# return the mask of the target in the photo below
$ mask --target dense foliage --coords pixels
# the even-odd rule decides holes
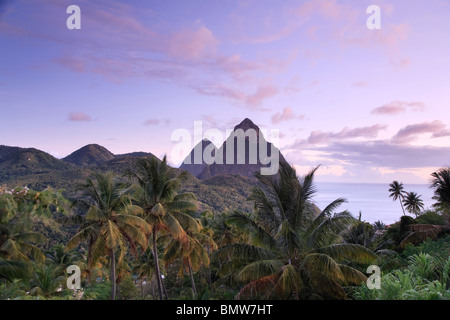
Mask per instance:
[[[278,175],[269,177],[257,175],[255,180],[243,177],[216,176],[200,184],[194,177],[168,167],[165,159],[143,158],[124,169],[113,172],[86,172],[83,183],[76,183],[69,200],[59,191],[47,188],[38,191],[25,188],[0,187],[0,299],[316,299],[450,299],[450,214],[448,169],[442,169],[432,174],[436,205],[424,211],[419,194],[404,191],[402,183],[394,182],[386,190],[393,200],[400,202],[398,222],[388,226],[380,221],[369,223],[348,213],[337,211],[345,199],[337,199],[321,210],[314,205],[314,169],[304,177],[298,177],[294,169],[287,165],[281,165]],[[81,269],[81,290],[68,290],[66,282],[69,276],[66,268],[75,264]],[[378,265],[381,271],[381,289],[371,289],[366,285],[368,265]],[[244,207],[236,206],[243,198],[249,199]],[[129,161],[125,157],[113,161]]]

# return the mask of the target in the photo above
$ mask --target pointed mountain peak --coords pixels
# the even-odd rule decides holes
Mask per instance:
[[[213,143],[209,140],[210,139],[204,138],[201,142],[202,146],[202,150],[203,149],[209,145]]]
[[[259,127],[253,123],[253,121],[248,118],[245,118],[241,123],[236,126],[235,126],[234,130],[241,129],[244,131],[246,131],[249,129],[253,129],[258,132],[259,132]]]

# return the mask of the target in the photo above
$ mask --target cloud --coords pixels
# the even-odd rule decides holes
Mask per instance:
[[[219,42],[210,30],[202,25],[197,28],[190,30],[181,30],[177,32],[168,39],[167,45],[168,53],[172,56],[184,60],[198,60],[207,57],[208,55],[212,56],[216,53],[216,49]]]
[[[218,122],[214,115],[202,115],[202,121],[206,122],[207,125],[212,127],[217,128],[218,126]]]
[[[391,65],[395,67],[397,69],[404,69],[411,65],[411,59],[406,57],[407,58],[395,59],[391,59],[390,61]]]
[[[313,150],[323,152],[323,158],[330,160],[332,159],[340,161],[344,161],[349,165],[361,165],[373,167],[381,167],[393,169],[439,167],[449,165],[450,153],[450,147],[421,146],[403,145],[393,144],[388,141],[367,141],[363,142],[337,142],[325,147],[321,147],[313,148]]]
[[[328,143],[335,140],[343,140],[363,137],[366,138],[375,138],[381,130],[385,130],[388,126],[377,124],[376,125],[351,129],[345,128],[340,131],[336,133],[332,132],[323,132],[319,130],[311,132],[310,136],[308,137],[307,142],[311,144],[321,144]]]
[[[277,124],[281,122],[288,121],[296,119],[300,119],[300,120],[304,119],[305,115],[296,115],[292,109],[291,107],[285,107],[282,112],[278,112],[273,115],[271,119],[272,124]]]
[[[157,119],[149,119],[145,120],[143,124],[147,126],[150,126],[157,125],[161,122]]]
[[[424,110],[426,107],[424,103],[422,102],[412,102],[398,101],[394,101],[377,108],[376,108],[371,111],[371,114],[380,115],[394,115],[406,112],[408,108],[409,109],[415,112],[419,112]]]
[[[344,47],[354,46],[366,49],[372,49],[381,48],[387,53],[391,60],[398,59],[396,55],[399,47],[404,41],[408,39],[410,32],[410,28],[408,23],[383,23],[380,32],[367,32],[362,13],[355,5],[348,1],[328,0],[309,0],[292,9],[292,12],[297,15],[298,19],[308,25],[303,27],[310,39],[315,41],[322,40],[337,41]],[[379,4],[382,11],[385,15],[389,15],[393,12],[394,8],[392,4],[387,3],[383,4]],[[410,63],[406,60],[399,62],[402,67]],[[322,28],[324,24],[328,24],[326,28]]]
[[[57,58],[52,59],[52,61],[73,71],[79,73],[86,71],[86,63],[84,59],[80,59],[80,58],[64,54]]]
[[[294,10],[298,17],[301,19],[307,20],[312,19],[312,16],[318,16],[325,19],[330,19],[336,21],[344,21],[350,19],[354,19],[356,14],[355,9],[349,6],[347,6],[335,0],[311,0],[303,3],[298,7]]]
[[[353,86],[358,87],[364,87],[368,86],[369,83],[366,81],[356,81],[358,82],[354,82],[353,85]]]
[[[254,93],[247,96],[245,101],[247,105],[252,106],[254,107],[259,106],[263,103],[263,101],[276,95],[279,93],[279,89],[273,85],[259,85]]]
[[[80,122],[88,122],[92,120],[90,116],[82,112],[71,112],[70,114],[69,112],[68,119],[69,121]]]
[[[430,133],[432,138],[436,138],[450,136],[450,131],[445,124],[438,120],[430,122],[426,122],[415,124],[409,125],[399,130],[397,134],[392,138],[392,142],[396,144],[406,144],[411,142],[417,139],[419,135]]]
[[[208,84],[210,85],[198,86],[194,87],[200,94],[212,96],[216,96],[223,97],[237,103],[253,109],[260,109],[265,100],[273,97],[279,93],[279,89],[273,85],[258,85],[253,93],[248,93],[240,89],[220,84]]]

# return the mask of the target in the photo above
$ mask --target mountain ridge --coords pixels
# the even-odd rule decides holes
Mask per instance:
[[[63,190],[63,194],[71,199],[77,199],[76,187],[85,182],[86,178],[94,172],[101,172],[114,171],[121,179],[128,168],[133,170],[139,158],[148,157],[158,158],[151,153],[141,151],[115,155],[103,146],[96,144],[89,144],[76,150],[66,157],[59,159],[43,151],[33,148],[25,148],[0,145],[0,186],[5,184],[10,187],[25,186],[39,191],[49,187]],[[252,171],[260,170],[261,164],[244,165],[238,164],[227,166],[223,172],[214,164],[201,164],[201,170],[193,174],[181,166],[177,168],[170,167],[173,173],[188,171],[188,178],[182,185],[180,192],[193,192],[197,197],[202,210],[212,210],[216,212],[221,212],[238,208],[245,212],[253,211],[253,205],[247,199],[256,182]],[[257,139],[264,139],[257,126],[250,119],[246,119],[234,128],[246,130],[253,127],[258,133]],[[201,141],[197,146],[203,152],[212,142],[206,139]],[[213,157],[220,150],[214,145],[212,152]],[[248,158],[249,139],[246,138],[246,155]],[[192,151],[188,156],[193,156]]]

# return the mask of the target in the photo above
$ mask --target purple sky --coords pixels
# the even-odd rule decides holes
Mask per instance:
[[[151,152],[158,156],[169,155],[176,144],[171,142],[171,133],[178,128],[193,129],[194,121],[203,120],[203,128],[231,129],[247,116],[263,129],[280,129],[279,148],[302,175],[312,167],[321,164],[317,177],[323,181],[390,182],[395,179],[408,183],[428,183],[432,171],[450,164],[450,22],[450,0],[414,1],[317,0],[305,1],[234,0],[142,1],[17,0],[0,2],[0,144],[39,148],[60,158],[89,143],[99,143],[115,154],[136,151]],[[382,30],[368,30],[366,8],[373,3],[381,7]],[[66,8],[73,3],[81,8],[81,30],[68,30]]]

